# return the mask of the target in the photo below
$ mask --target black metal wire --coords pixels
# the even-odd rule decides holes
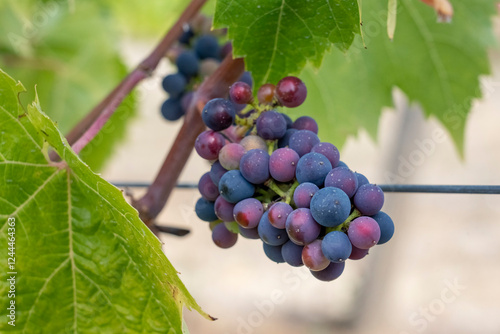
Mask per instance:
[[[500,186],[496,185],[379,185],[384,192],[416,193],[437,193],[460,194],[500,194]]]
[[[378,184],[384,192],[407,193],[437,193],[460,194],[500,194],[500,185],[423,185],[389,184]],[[120,188],[145,188],[149,187],[150,183],[132,182],[115,182],[114,185]],[[186,189],[197,188],[197,184],[193,183],[180,183],[175,186],[177,187]]]
[[[147,188],[151,185],[149,183],[135,182],[112,182],[112,184],[119,188]],[[176,188],[185,188],[189,189],[198,187],[198,185],[194,183],[180,183],[176,185]]]

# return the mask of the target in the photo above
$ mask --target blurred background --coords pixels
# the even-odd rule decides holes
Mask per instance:
[[[264,254],[260,242],[240,238],[232,249],[221,250],[212,243],[208,224],[197,219],[193,207],[199,196],[197,189],[176,189],[157,220],[159,224],[186,228],[192,231],[185,237],[162,235],[164,251],[199,304],[218,321],[210,322],[195,313],[186,311],[185,318],[191,333],[216,334],[284,333],[289,334],[358,333],[457,333],[500,334],[500,243],[500,195],[422,194],[387,193],[384,209],[394,220],[396,227],[395,237],[388,243],[372,249],[368,257],[360,261],[349,261],[342,276],[331,283],[318,282],[304,269],[271,263]],[[482,99],[475,101],[467,118],[462,156],[445,128],[434,117],[426,118],[420,108],[397,89],[391,90],[395,107],[382,110],[376,134],[360,129],[355,136],[345,137],[340,158],[354,170],[363,173],[374,183],[425,184],[500,184],[500,51],[489,51],[492,75],[481,77]],[[13,74],[17,79],[52,82],[53,90],[42,92],[48,102],[56,106],[63,99],[71,101],[61,107],[60,121],[68,130],[80,117],[79,113],[89,109],[89,101],[97,101],[130,68],[138,64],[155,44],[158,27],[167,26],[172,22],[140,11],[142,7],[133,5],[126,11],[110,2],[103,12],[118,13],[115,25],[101,26],[103,32],[116,34],[114,47],[120,56],[119,62],[112,51],[107,53],[108,42],[104,40],[102,49],[88,48],[101,54],[102,62],[97,68],[104,79],[84,76],[85,69],[52,73],[36,67]],[[127,117],[129,125],[118,128],[118,139],[114,147],[102,153],[108,157],[106,165],[95,162],[103,178],[113,182],[151,182],[182,124],[163,121],[158,109],[167,96],[161,89],[161,78],[175,70],[166,61],[161,63],[155,74],[140,85],[131,100],[138,104],[134,117]],[[194,183],[210,168],[207,162],[193,153],[179,181]],[[26,68],[8,49],[0,48],[2,66]],[[15,49],[26,60],[32,50],[49,56],[52,49],[43,42],[34,45],[34,49]],[[60,11],[41,2],[35,13],[58,16]],[[22,7],[9,3],[0,13],[4,19]],[[40,23],[40,41],[51,33],[51,25]],[[168,5],[163,9],[174,17],[181,5]],[[75,64],[87,64],[92,54],[84,54]],[[75,82],[82,84],[71,91],[62,88]],[[134,113],[125,102],[121,115]],[[139,197],[145,189],[131,189],[134,196]],[[500,35],[500,24],[495,20],[495,37]],[[77,2],[76,6],[92,12],[92,8]],[[68,52],[81,53],[81,49],[68,47]],[[328,124],[319,123],[326,133],[329,129]],[[110,59],[116,59],[112,67],[108,66]],[[130,27],[140,27],[131,34]]]

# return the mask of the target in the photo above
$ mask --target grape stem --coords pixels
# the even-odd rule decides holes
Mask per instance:
[[[275,192],[276,194],[283,198],[286,196],[286,192],[281,189],[278,185],[273,179],[269,179],[265,184],[268,188]]]
[[[140,218],[144,221],[146,225],[150,226],[166,204],[172,190],[176,185],[177,180],[187,161],[194,146],[196,138],[205,128],[201,115],[204,106],[210,99],[226,96],[229,90],[230,85],[238,79],[244,73],[244,62],[242,58],[234,59],[230,53],[224,60],[216,71],[202,83],[193,98],[184,118],[184,122],[154,181],[149,187],[145,195],[138,200],[133,200],[132,204],[139,212]]]
[[[289,189],[286,194],[285,198],[285,202],[288,204],[290,204],[290,203],[293,198],[294,192],[298,186],[299,184],[299,183],[296,179],[295,181]]]
[[[273,179],[269,179],[265,184],[268,188],[275,192],[278,195],[289,205],[291,201],[295,190],[299,184],[296,180],[292,185],[290,185],[289,187],[286,191],[282,190],[282,189]]]
[[[152,52],[130,73],[84,118],[68,133],[66,137],[69,143],[77,154],[95,137],[113,114],[124,99],[137,85],[141,81],[150,76],[166,53],[169,48],[175,43],[183,31],[183,26],[188,22],[196,15],[207,0],[192,0],[177,21],[167,32]],[[53,150],[50,154],[51,160],[56,161],[60,159]]]
[[[355,219],[363,215],[361,213],[359,210],[355,209],[354,210],[343,223],[339,225],[334,227],[330,227],[326,229],[326,233],[328,233],[334,231],[347,231],[351,222]]]
[[[255,198],[257,199],[263,203],[264,205],[265,210],[267,210],[266,204],[268,206],[273,202],[271,194],[267,191],[261,188],[258,188],[257,191],[258,194],[261,194]]]
[[[268,152],[269,156],[271,156],[275,149],[275,148],[277,141],[278,140],[268,140],[267,143],[268,148]]]

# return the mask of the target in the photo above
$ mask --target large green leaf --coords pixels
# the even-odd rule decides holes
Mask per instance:
[[[308,60],[316,67],[320,65],[324,54],[333,44],[344,51],[351,45],[355,34],[359,32],[360,21],[357,1],[351,0],[257,0],[247,1],[217,0],[214,25],[217,29],[228,25],[228,37],[233,40],[234,56],[245,56],[246,67],[251,72],[257,86],[267,82],[275,83],[288,74],[300,73]]]
[[[87,2],[77,2],[73,11],[68,8],[69,2],[53,1],[44,2],[34,1],[23,2],[10,0],[0,3],[0,30],[8,33],[0,35],[0,66],[20,80],[28,87],[38,86],[38,95],[43,105],[47,107],[49,116],[56,122],[62,132],[66,133],[96,105],[115,86],[126,76],[127,70],[121,59],[119,52],[119,36],[112,15],[97,3]],[[114,116],[113,131],[105,131],[87,148],[93,152],[92,158],[83,151],[82,158],[95,169],[99,169],[110,154],[113,147],[123,136],[126,123],[134,113],[135,105],[133,97],[120,108],[119,116]],[[33,101],[34,96],[32,92],[22,95],[23,102]]]
[[[334,52],[326,56],[319,73],[309,68],[301,74],[308,88],[308,97],[303,106],[291,111],[296,115],[307,113],[315,117],[323,125],[320,129],[322,138],[341,145],[348,135],[356,134],[360,127],[366,128],[373,136],[376,132],[382,106],[393,106],[391,94],[394,87],[399,87],[411,100],[420,104],[426,115],[438,118],[449,131],[460,150],[463,145],[464,129],[472,99],[481,96],[479,77],[490,72],[487,50],[493,43],[491,17],[496,14],[496,0],[467,1],[463,0],[452,1],[456,11],[451,24],[438,23],[434,10],[417,0],[400,0],[398,10],[398,21],[393,42],[389,40],[386,33],[387,11],[387,1],[363,1],[363,26],[366,50],[359,38],[347,53]]]
[[[18,100],[18,94],[25,89],[0,70],[0,243],[5,248],[0,257],[0,303],[4,309],[15,299],[16,313],[15,327],[8,324],[7,316],[0,317],[0,331],[33,333],[182,333],[182,307],[186,305],[203,313],[178,277],[177,273],[163,253],[160,242],[139,219],[137,211],[128,204],[119,190],[95,174],[74,153],[53,122],[43,113],[37,100],[29,106],[26,114]],[[7,268],[7,242],[10,230],[9,221],[15,220],[15,266]],[[49,143],[63,159],[60,164],[48,163],[46,158],[48,147]],[[15,297],[9,297],[8,272],[16,272]]]

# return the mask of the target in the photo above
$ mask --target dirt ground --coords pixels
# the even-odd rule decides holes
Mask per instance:
[[[304,270],[272,263],[264,255],[261,243],[240,238],[235,247],[223,251],[212,243],[208,225],[195,216],[193,206],[199,195],[197,190],[178,190],[173,194],[157,221],[162,224],[188,228],[192,232],[186,237],[163,236],[164,251],[181,275],[182,280],[202,307],[218,320],[211,323],[197,314],[187,311],[185,317],[191,333],[216,334],[284,333],[289,334],[358,333],[411,334],[415,333],[500,334],[500,195],[387,194],[384,210],[392,216],[396,225],[395,237],[386,245],[375,247],[365,260],[348,262],[344,273],[337,281],[326,283],[317,281]],[[374,183],[388,183],[395,174],[398,182],[412,184],[500,184],[500,89],[500,52],[491,52],[494,75],[484,79],[483,91],[485,98],[475,104],[468,120],[465,139],[465,159],[461,160],[447,133],[435,119],[425,120],[417,106],[408,106],[403,95],[395,90],[396,110],[385,110],[380,121],[378,138],[374,140],[361,130],[358,137],[349,139],[341,152],[341,157],[352,169],[362,172]],[[164,97],[159,88],[160,74],[141,85],[140,114],[131,125],[128,138],[118,150],[102,174],[106,180],[151,182],[180,126],[162,120],[158,111]],[[181,182],[196,182],[209,168],[209,164],[193,154],[180,178]],[[151,45],[126,42],[124,48],[131,64],[136,64]],[[158,73],[167,73],[164,66]],[[134,191],[138,197],[143,190]]]

